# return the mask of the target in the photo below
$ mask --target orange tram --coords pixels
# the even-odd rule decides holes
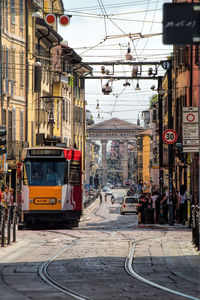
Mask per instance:
[[[82,179],[81,156],[81,151],[77,150],[53,146],[43,146],[37,147],[23,149],[22,158],[23,171],[22,182],[22,215],[23,227],[41,226],[43,224],[50,225],[61,224],[67,227],[78,226],[82,211]]]

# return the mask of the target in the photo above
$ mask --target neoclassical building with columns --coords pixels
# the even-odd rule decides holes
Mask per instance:
[[[91,143],[94,141],[100,141],[102,146],[102,160],[101,164],[102,168],[102,186],[106,185],[107,181],[107,145],[108,141],[119,141],[123,142],[123,156],[122,160],[123,172],[123,186],[128,178],[128,143],[136,141],[136,135],[144,130],[144,128],[140,126],[134,124],[117,118],[113,118],[91,126],[87,127],[86,151],[86,184],[89,184],[90,172],[90,153]]]

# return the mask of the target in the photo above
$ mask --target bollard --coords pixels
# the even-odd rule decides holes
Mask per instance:
[[[200,248],[200,242],[199,238],[200,232],[200,207],[197,205],[193,205],[192,208],[192,240],[193,244],[197,247],[198,251]]]
[[[9,204],[8,208],[7,217],[7,242],[8,246],[10,244],[11,230],[11,207]]]
[[[200,208],[198,205],[196,208],[196,245],[198,250],[200,250],[200,237],[199,239],[200,231]]]
[[[4,247],[5,243],[5,208],[2,204],[1,207],[1,225],[0,223],[1,227],[1,247]]]
[[[13,209],[13,216],[12,220],[13,226],[13,242],[16,242],[16,230],[17,216],[17,208],[16,204],[14,204]]]

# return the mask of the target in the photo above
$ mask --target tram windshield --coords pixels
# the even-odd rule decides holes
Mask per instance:
[[[49,159],[41,158],[43,159],[26,160],[25,162],[24,175],[24,184],[27,184],[31,186],[51,186],[60,185],[64,184],[67,177],[68,167],[68,163],[64,160],[57,160]]]

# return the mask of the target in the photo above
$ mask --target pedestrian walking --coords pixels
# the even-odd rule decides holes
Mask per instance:
[[[157,223],[157,214],[156,207],[156,203],[158,196],[158,195],[157,191],[153,191],[151,197],[152,202],[152,206],[154,209],[154,223]]]
[[[187,205],[187,194],[186,189],[184,185],[181,185],[180,190],[180,192],[178,194],[177,211],[178,215],[178,223],[186,224],[185,223],[186,219]]]
[[[105,203],[107,200],[107,194],[105,192]]]
[[[146,195],[144,194],[140,196],[139,202],[137,207],[138,213],[138,224],[141,224],[139,223],[145,224],[145,209],[147,208],[148,204],[146,197]]]
[[[168,223],[168,219],[169,205],[169,196],[168,191],[166,191],[164,196],[162,200],[161,199],[161,203],[163,211],[163,223]]]
[[[5,186],[5,187],[2,197],[3,195],[2,200],[3,204],[7,207],[11,204],[11,197],[12,199],[8,186]]]
[[[102,196],[101,192],[99,196],[100,198],[100,203],[102,203]]]
[[[9,190],[10,194],[11,205],[14,205],[15,201],[14,196],[14,189],[12,188]]]
[[[147,193],[147,206],[148,208],[152,208],[152,204],[151,193]]]

